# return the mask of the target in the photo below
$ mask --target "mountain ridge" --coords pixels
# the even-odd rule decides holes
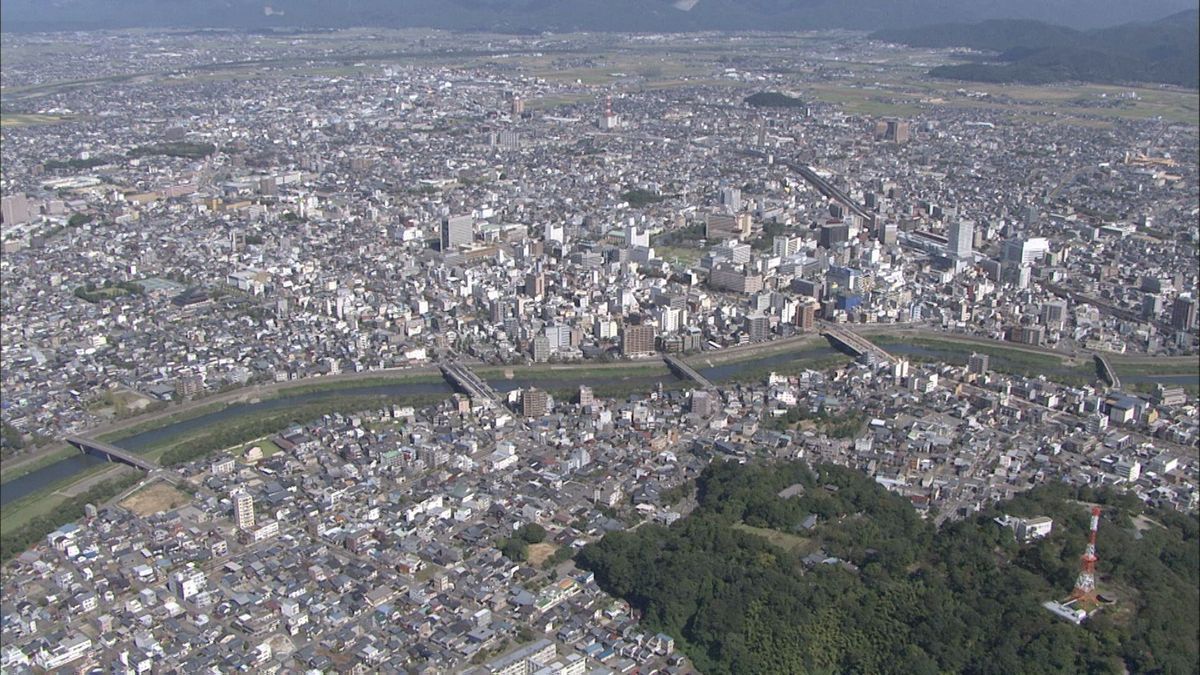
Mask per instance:
[[[1017,18],[1069,24],[1080,29],[1091,29],[1195,8],[1195,0],[1144,0],[1133,6],[1123,0],[1016,0],[1000,5],[990,0],[758,0],[698,0],[692,4],[664,0],[412,0],[217,0],[210,2],[186,2],[182,0],[7,0],[0,4],[0,31],[13,32],[149,27],[166,28],[211,27],[245,29],[280,27],[332,28],[361,27],[419,27],[506,32],[563,31],[678,32],[716,30],[793,30],[843,28],[862,30],[915,26],[935,22],[974,22],[990,19]]]

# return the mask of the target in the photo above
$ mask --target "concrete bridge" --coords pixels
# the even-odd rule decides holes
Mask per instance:
[[[889,363],[896,363],[896,358],[880,347],[860,336],[850,331],[834,327],[827,327],[821,334],[837,346],[839,345],[858,357],[871,352],[881,359]]]
[[[444,378],[454,387],[467,395],[473,400],[480,402],[487,407],[498,406],[501,402],[498,395],[484,380],[464,366],[455,362],[449,362],[439,366]]]
[[[1120,389],[1121,383],[1119,378],[1106,357],[1096,352],[1094,358],[1100,369],[1101,375],[1109,384],[1112,389]]]
[[[68,444],[78,449],[83,453],[104,459],[110,462],[120,462],[148,472],[152,472],[159,468],[157,464],[143,457],[106,443],[78,436],[69,436],[65,439]]]
[[[694,369],[680,359],[672,355],[663,355],[663,360],[670,369],[681,377],[688,379],[696,383],[705,389],[710,389],[715,388],[713,384]]]

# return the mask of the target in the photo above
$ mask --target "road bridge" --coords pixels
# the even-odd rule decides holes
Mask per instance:
[[[146,458],[106,443],[78,436],[69,436],[65,439],[68,444],[78,449],[83,453],[104,459],[110,462],[120,462],[148,472],[152,472],[159,468],[158,464]]]
[[[877,345],[850,331],[834,327],[827,327],[821,334],[835,344],[843,347],[857,357],[870,353],[889,363],[894,363],[897,359]]]
[[[1116,389],[1120,389],[1121,383],[1119,378],[1106,357],[1096,352],[1093,356],[1099,367],[1101,376],[1108,382],[1111,388]]]
[[[715,386],[697,371],[680,359],[672,355],[663,355],[663,360],[671,370],[681,377],[688,379],[696,383],[705,389],[711,389]]]
[[[469,396],[472,400],[477,401],[487,407],[498,406],[500,402],[499,396],[485,381],[466,367],[456,362],[449,362],[439,366],[443,376],[449,384]]]

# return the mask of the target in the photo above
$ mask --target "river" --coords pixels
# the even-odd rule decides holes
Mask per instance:
[[[411,382],[394,384],[336,389],[283,396],[254,403],[236,403],[220,410],[122,438],[113,444],[130,451],[141,452],[182,434],[225,422],[244,415],[349,396],[386,396],[402,404],[405,397],[424,396],[433,394],[449,396],[454,390],[445,382]],[[786,352],[744,361],[705,367],[704,356],[693,358],[692,362],[703,376],[714,382],[728,381],[748,372],[825,360],[839,353],[830,346],[807,346],[795,352]],[[91,456],[75,455],[0,485],[0,505],[43,491],[104,462]],[[506,393],[515,389],[533,386],[550,389],[575,387],[579,385],[604,386],[616,384],[649,391],[659,383],[670,384],[680,380],[672,374],[659,374],[613,378],[596,375],[594,369],[589,376],[579,379],[549,376],[506,379],[493,377],[488,383],[498,392]],[[1200,383],[1200,375],[1148,375],[1122,378],[1127,382],[1159,382],[1182,385]],[[881,345],[893,353],[944,359],[954,352],[928,349],[901,343]],[[971,346],[965,345],[961,353],[969,353]],[[1069,374],[1071,369],[1063,367],[1062,374]]]

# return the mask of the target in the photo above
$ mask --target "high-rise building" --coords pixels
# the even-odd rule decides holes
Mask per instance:
[[[639,356],[654,354],[654,343],[655,331],[653,326],[647,325],[627,325],[622,330],[621,338],[622,342],[622,354],[626,356]]]
[[[253,498],[249,493],[241,489],[237,489],[232,493],[231,498],[233,502],[234,510],[234,521],[236,526],[242,530],[248,530],[254,527],[255,523],[255,516]]]
[[[535,272],[527,275],[525,286],[525,294],[530,297],[535,298],[539,298],[545,295],[545,278],[544,274]]]
[[[1163,309],[1161,296],[1154,293],[1148,293],[1143,296],[1141,307],[1141,318],[1146,321],[1150,321],[1154,320],[1162,313]]]
[[[548,407],[548,392],[534,388],[523,390],[521,398],[522,408],[522,414],[526,417],[540,417],[546,414]]]
[[[0,221],[7,225],[26,222],[30,219],[31,212],[29,200],[24,194],[4,197],[0,200]]]
[[[743,328],[749,337],[751,342],[760,342],[766,340],[769,334],[769,330],[770,326],[768,317],[760,313],[751,315],[744,317]]]
[[[459,216],[450,216],[443,219],[441,229],[441,248],[444,253],[460,246],[465,246],[471,244],[474,238],[474,218],[470,215],[461,215]]]
[[[799,305],[797,309],[795,324],[802,332],[811,332],[815,329],[816,304],[811,302],[806,302]]]
[[[1014,263],[1020,265],[1031,265],[1042,258],[1049,250],[1049,241],[1044,238],[1019,238],[1006,241],[1003,249],[1002,262]]]
[[[829,223],[821,226],[819,233],[818,245],[827,249],[832,248],[838,244],[848,241],[849,237],[849,226],[844,223]]]
[[[714,404],[713,395],[706,391],[702,390],[693,390],[691,394],[690,407],[690,412],[702,416],[707,416],[712,414]]]
[[[950,225],[948,235],[948,254],[959,260],[970,258],[972,253],[974,233],[974,222],[970,220],[958,220]]]
[[[580,385],[578,395],[579,405],[582,407],[593,405],[595,401],[594,393],[591,387],[584,385]]]
[[[533,338],[531,342],[532,354],[534,362],[541,363],[548,361],[551,353],[550,341],[548,337],[544,335],[540,335]]]
[[[1177,330],[1187,332],[1195,329],[1197,321],[1197,302],[1196,298],[1186,295],[1180,295],[1175,300],[1172,306],[1171,323],[1173,328]]]
[[[741,210],[742,201],[740,189],[733,187],[726,187],[720,189],[720,203],[730,211],[735,213]]]
[[[525,110],[525,105],[523,99],[519,96],[514,96],[511,102],[511,115],[518,116],[523,114]]]
[[[989,369],[989,355],[973,353],[968,357],[967,367],[968,373],[978,375],[985,374]]]

